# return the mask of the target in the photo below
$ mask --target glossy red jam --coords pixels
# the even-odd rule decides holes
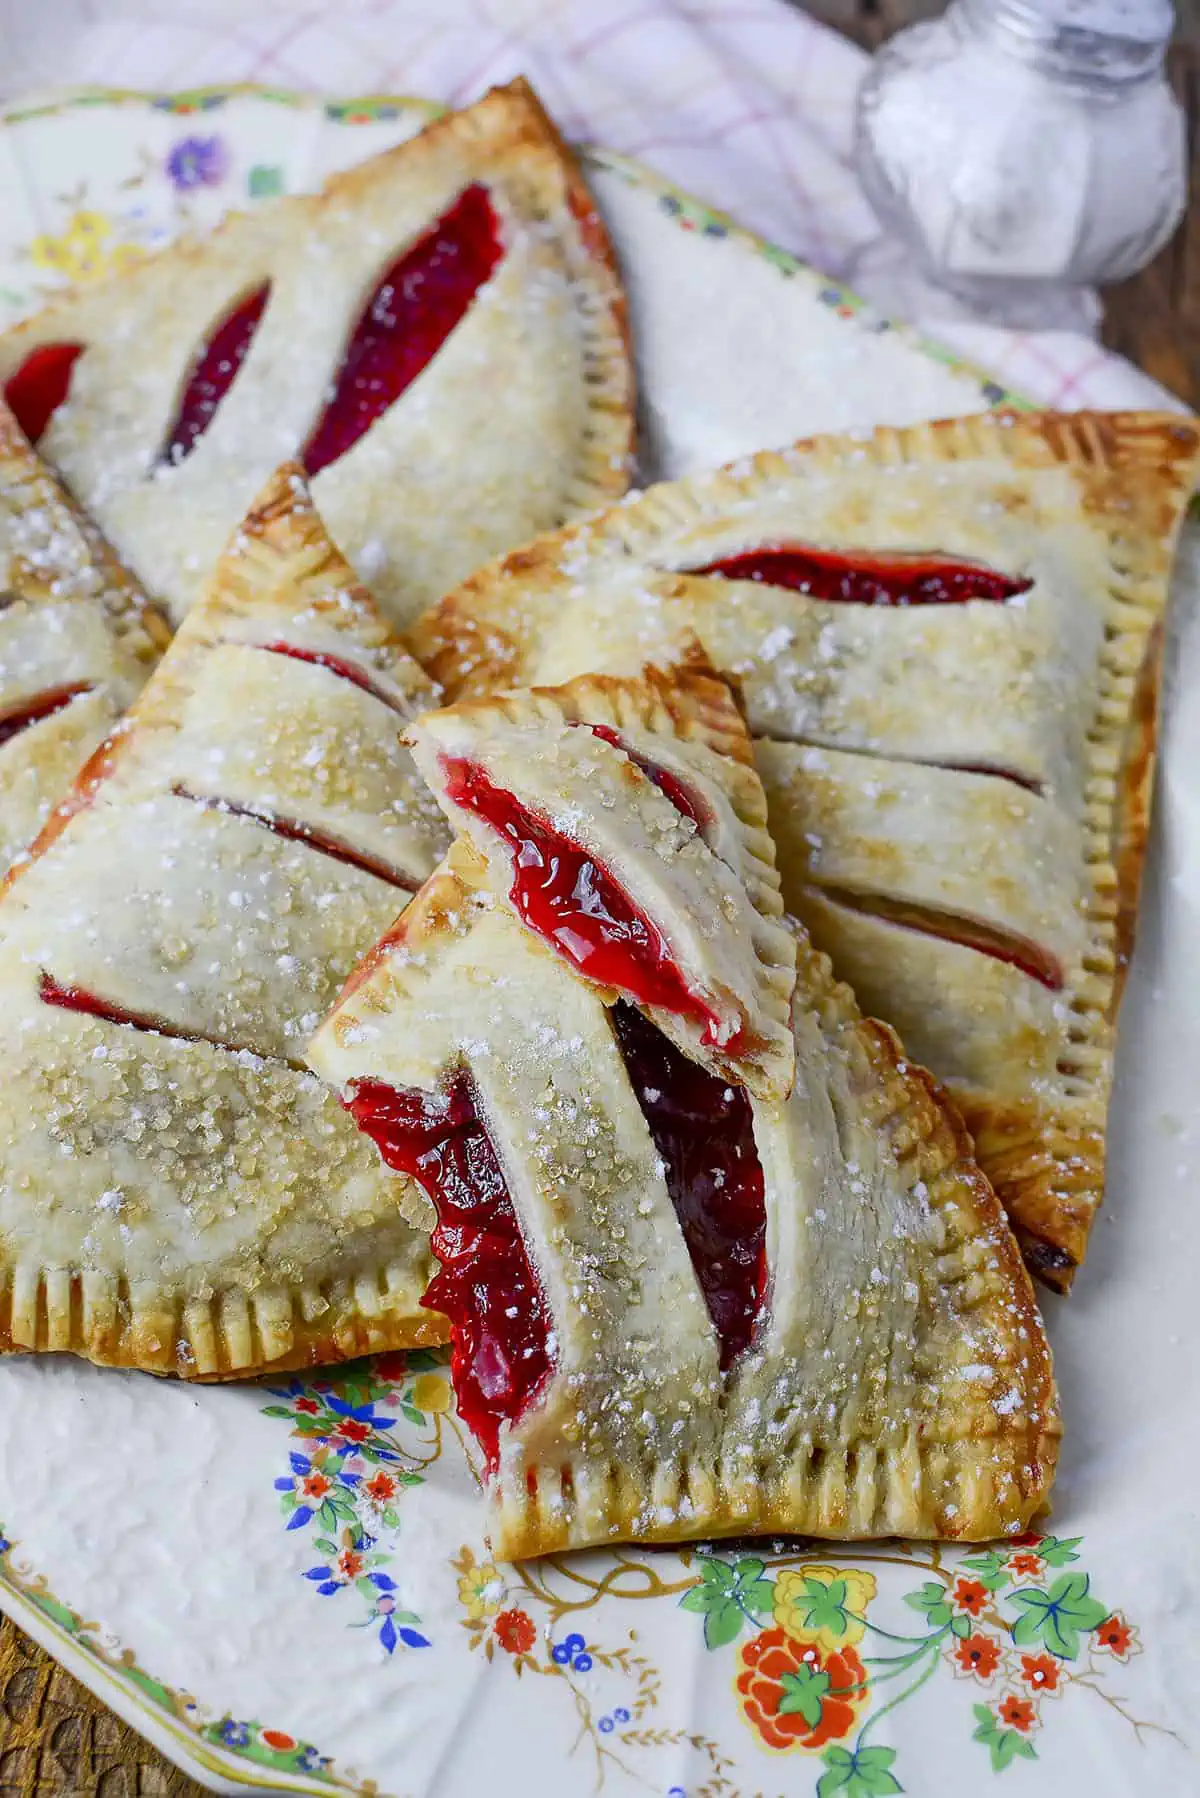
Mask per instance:
[[[358,1082],[346,1103],[357,1124],[375,1142],[386,1165],[419,1181],[439,1214],[431,1245],[441,1265],[421,1303],[448,1316],[453,1327],[451,1370],[460,1416],[476,1436],[492,1469],[498,1463],[500,1426],[518,1419],[537,1396],[553,1370],[548,1309],[541,1285],[530,1261],[502,1169],[467,1074],[460,1071],[444,1092],[432,1094],[373,1081]]]
[[[1010,577],[985,567],[941,557],[922,555],[878,555],[822,550],[799,544],[768,544],[685,572],[759,582],[800,592],[824,601],[889,606],[909,606],[958,603],[974,600],[1002,602],[1031,589],[1032,581]]]
[[[54,411],[67,398],[73,365],[85,346],[74,343],[49,343],[33,350],[4,386],[4,398],[25,435],[35,445],[44,432]]]
[[[662,792],[682,815],[688,818],[700,828],[709,821],[707,808],[700,796],[681,779],[668,770],[633,750],[615,729],[603,725],[587,724],[587,728],[596,736],[619,750],[641,770],[656,788]]]
[[[176,415],[165,440],[159,460],[176,464],[184,460],[210,425],[221,402],[234,381],[248,353],[271,291],[269,281],[247,296],[219,324],[200,351],[190,371]]]
[[[447,794],[455,803],[474,813],[505,839],[511,850],[513,874],[509,895],[523,921],[589,979],[628,994],[636,1003],[665,1009],[704,1025],[704,1041],[715,1044],[721,1042],[719,1020],[703,999],[692,991],[673,959],[664,937],[609,873],[543,819],[530,812],[513,795],[493,785],[479,767],[461,758],[442,758]]]
[[[278,639],[254,646],[266,652],[290,658],[312,665],[318,666],[386,702],[388,696],[381,692],[367,670],[329,652],[292,644]]]
[[[413,891],[416,883],[400,874],[385,862],[338,839],[313,826],[217,796],[198,794],[181,785],[176,785],[171,789],[174,796],[205,808],[244,818],[279,837],[304,844],[315,851],[332,859],[357,868],[407,892]]]
[[[470,184],[433,227],[386,270],[350,337],[327,405],[303,453],[304,468],[311,477],[343,456],[421,373],[465,315],[481,286],[488,280],[503,255],[499,222],[485,186]],[[495,403],[504,406],[498,390]]]
[[[55,714],[66,707],[73,699],[91,690],[90,683],[77,683],[47,690],[0,718],[0,747],[27,728]]]
[[[665,1170],[665,1179],[721,1348],[721,1367],[726,1368],[750,1345],[767,1296],[766,1219],[763,1173],[754,1138],[752,1108],[744,1089],[715,1076],[689,1059],[634,1008],[621,1002],[611,1013],[625,1066]]]

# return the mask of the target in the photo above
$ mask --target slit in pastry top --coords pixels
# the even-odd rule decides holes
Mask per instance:
[[[458,325],[503,256],[499,222],[486,187],[478,182],[470,184],[424,235],[386,268],[358,319],[333,380],[327,403],[301,455],[306,473],[312,477],[344,456],[416,379]]]
[[[758,582],[792,590],[826,602],[892,606],[943,605],[979,600],[1002,603],[1030,590],[1032,580],[1010,576],[980,564],[936,554],[912,554],[828,550],[797,543],[770,543],[685,570],[689,574]]]

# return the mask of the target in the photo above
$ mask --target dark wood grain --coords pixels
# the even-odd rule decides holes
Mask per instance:
[[[203,1798],[203,1789],[177,1771],[5,1619],[0,1619],[0,1798]],[[1145,272],[1107,293],[1103,341],[1143,367],[1190,404],[1200,404],[1200,223],[1192,206],[1177,237]],[[901,25],[943,11],[941,0],[812,0],[808,10],[872,48]],[[1180,37],[1172,53],[1172,78],[1186,110],[1194,171],[1197,167],[1200,115],[1200,0],[1179,0]]]

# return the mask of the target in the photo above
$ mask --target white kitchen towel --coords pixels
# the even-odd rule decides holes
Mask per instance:
[[[1087,328],[1092,318],[1081,308],[1078,329],[1015,333],[988,327],[929,290],[896,246],[884,240],[854,176],[851,157],[854,99],[867,60],[855,46],[783,0],[238,0],[0,0],[0,90],[7,99],[53,87],[100,85],[161,91],[248,82],[338,95],[411,93],[460,104],[520,72],[528,75],[567,134],[637,156],[666,176],[988,369],[1006,386],[1052,406],[1163,404],[1165,392],[1125,361],[1102,350]]]

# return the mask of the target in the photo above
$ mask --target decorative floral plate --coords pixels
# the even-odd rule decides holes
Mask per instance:
[[[50,1359],[0,1362],[0,1606],[172,1759],[215,1790],[406,1795],[652,1793],[664,1798],[880,1798],[900,1791],[940,1798],[1000,1788],[1028,1798],[1200,1792],[1197,1488],[1200,1484],[1200,1210],[1194,1202],[1200,1140],[1200,782],[1200,551],[1190,542],[1180,583],[1161,812],[1118,1078],[1109,1197],[1086,1271],[1067,1305],[1049,1300],[1068,1430],[1054,1519],[1021,1540],[971,1551],[881,1542],[845,1552],[797,1541],[557,1557],[516,1568],[492,1564],[482,1542],[477,1487],[438,1354],[389,1355],[317,1378],[202,1390]],[[805,433],[979,409],[1014,397],[628,161],[596,152],[589,169],[629,278],[642,384],[644,473],[675,474]],[[317,101],[259,89],[165,96],[88,93],[0,113],[0,322],[22,315],[56,284],[88,280],[234,208],[305,186],[418,128],[432,108],[413,100]]]

